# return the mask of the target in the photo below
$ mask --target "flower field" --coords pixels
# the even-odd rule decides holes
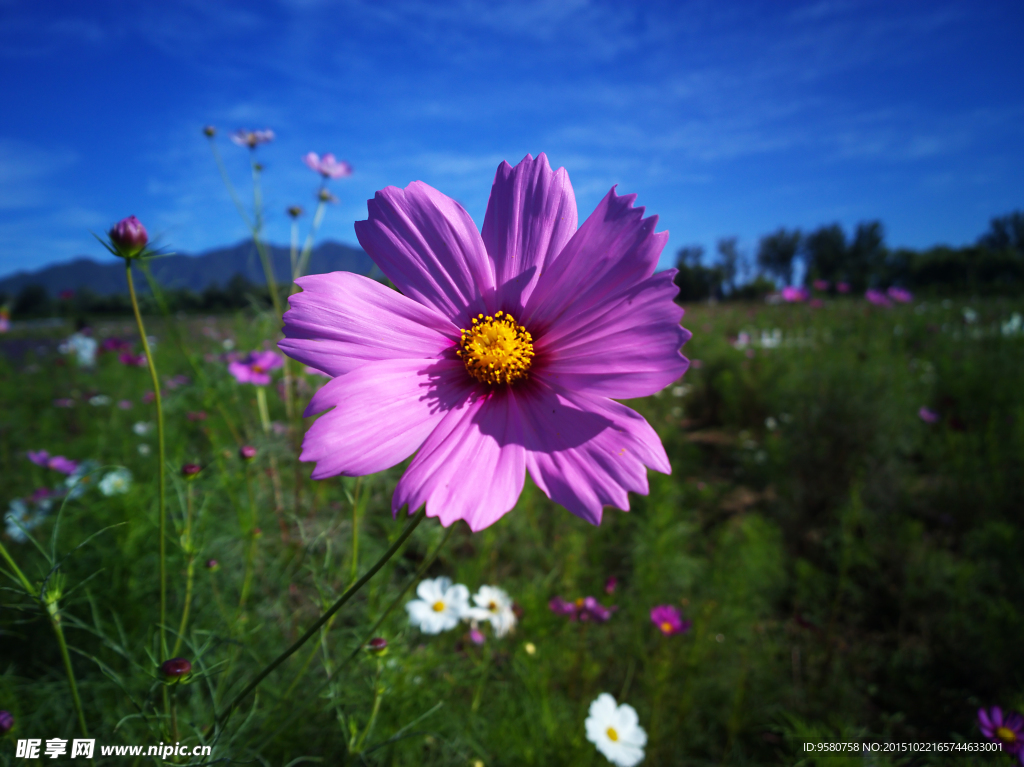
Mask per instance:
[[[673,473],[648,472],[649,494],[629,493],[629,514],[607,507],[595,526],[551,501],[528,477],[515,508],[476,533],[464,522],[425,518],[400,542],[408,517],[392,518],[392,497],[409,461],[366,477],[309,478],[313,464],[300,462],[304,408],[329,379],[274,352],[281,324],[272,310],[206,317],[145,317],[161,388],[166,454],[166,650],[161,647],[156,399],[134,321],[96,322],[87,343],[66,341],[74,328],[17,326],[0,339],[0,497],[5,511],[0,622],[0,764],[30,764],[14,754],[17,739],[94,738],[98,744],[211,746],[211,758],[167,757],[177,763],[468,765],[635,764],[657,765],[846,763],[833,753],[807,752],[805,743],[933,744],[932,751],[874,752],[872,764],[949,764],[954,744],[957,764],[1013,764],[1024,678],[1017,654],[1023,633],[1024,343],[1018,301],[915,299],[886,306],[844,295],[815,303],[687,305],[689,371],[657,394],[626,403],[647,419],[664,445]],[[250,690],[250,682],[303,635],[395,544],[401,543],[379,572]],[[70,664],[84,722],[69,690]],[[977,750],[1001,742],[1003,756]]]

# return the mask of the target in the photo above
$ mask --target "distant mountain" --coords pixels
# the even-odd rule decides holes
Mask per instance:
[[[211,250],[198,255],[177,254],[149,261],[151,271],[163,287],[168,289],[187,288],[198,292],[215,283],[223,286],[238,273],[254,284],[265,283],[264,273],[254,244],[249,239],[231,247]],[[100,263],[88,257],[79,257],[67,262],[51,265],[32,272],[22,272],[0,279],[0,293],[15,297],[26,285],[42,285],[52,297],[64,290],[80,290],[86,288],[100,295],[127,293],[122,261]],[[340,271],[368,274],[374,263],[362,249],[327,240],[314,248],[306,272],[310,274]],[[275,277],[279,283],[289,282],[291,273],[289,247],[269,246]],[[140,289],[145,289],[145,280],[139,279]]]

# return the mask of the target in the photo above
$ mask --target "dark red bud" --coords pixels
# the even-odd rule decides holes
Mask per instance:
[[[187,479],[193,478],[201,472],[202,467],[197,464],[188,463],[182,466],[181,471],[182,476]]]
[[[166,661],[161,665],[160,670],[165,679],[172,680],[179,680],[191,673],[192,669],[192,665],[189,660],[182,658],[175,658]]]

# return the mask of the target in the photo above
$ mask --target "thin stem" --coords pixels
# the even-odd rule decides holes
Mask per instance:
[[[0,553],[26,590],[29,595],[34,596],[32,584],[17,565],[0,540]]]
[[[326,205],[323,199],[320,199],[300,257],[298,261],[298,266],[293,272],[293,281],[303,275],[308,265],[316,233],[320,227],[326,211]]]
[[[425,517],[426,511],[425,506],[410,521],[394,543],[371,568],[338,599],[301,637],[263,669],[226,707],[216,718],[217,722],[223,722],[245,697],[257,687],[262,681],[306,642],[368,582],[394,555]]]
[[[83,737],[88,738],[88,733],[83,710],[67,646],[61,624],[61,620],[58,607],[56,602],[46,604],[52,627],[55,633],[58,643],[68,679],[74,705],[78,716],[79,724]]]
[[[357,481],[352,503],[353,510],[352,521],[352,540],[351,569],[350,580],[354,581],[358,570],[358,547],[359,519],[358,515],[359,511],[359,499],[362,477],[357,479]]]
[[[125,259],[126,275],[132,305],[153,385],[157,415],[158,434],[159,534],[159,569],[160,591],[159,620],[161,654],[167,660],[166,621],[166,556],[165,461],[164,425],[160,384],[145,330],[132,278],[131,260]]]
[[[183,642],[188,621],[193,594],[195,560],[195,551],[192,541],[192,523],[193,509],[192,486],[190,481],[186,488],[187,513],[184,540],[189,556],[186,577],[186,594],[177,638],[171,655],[176,657]]]
[[[218,149],[212,137],[211,136],[209,143],[222,178],[239,213],[248,228],[252,229],[252,224],[236,191],[230,180]]]
[[[265,434],[269,434],[271,430],[271,426],[265,388],[264,386],[256,386],[258,410],[262,426]]]

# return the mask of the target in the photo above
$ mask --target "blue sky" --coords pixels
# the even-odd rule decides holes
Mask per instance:
[[[590,2],[579,0],[340,2],[285,0],[281,2],[0,2],[0,78],[4,118],[0,122],[0,275],[102,251],[89,234],[133,213],[176,252],[194,252],[243,239],[247,233],[220,181],[201,127],[215,124],[223,156],[239,186],[247,189],[247,153],[225,140],[235,127],[273,128],[279,139],[259,151],[265,164],[269,239],[287,242],[286,205],[311,207],[317,179],[299,160],[306,151],[333,152],[355,166],[354,176],[331,184],[341,203],[330,210],[321,235],[354,244],[353,221],[366,217],[365,201],[379,188],[422,180],[461,201],[480,226],[497,163],[543,152],[570,172],[582,220],[613,184],[637,197],[671,234],[662,262],[669,266],[678,247],[735,234],[749,252],[760,235],[778,227],[882,219],[891,245],[922,246],[973,242],[992,216],[1024,207],[1024,3],[809,0],[805,2]]]

